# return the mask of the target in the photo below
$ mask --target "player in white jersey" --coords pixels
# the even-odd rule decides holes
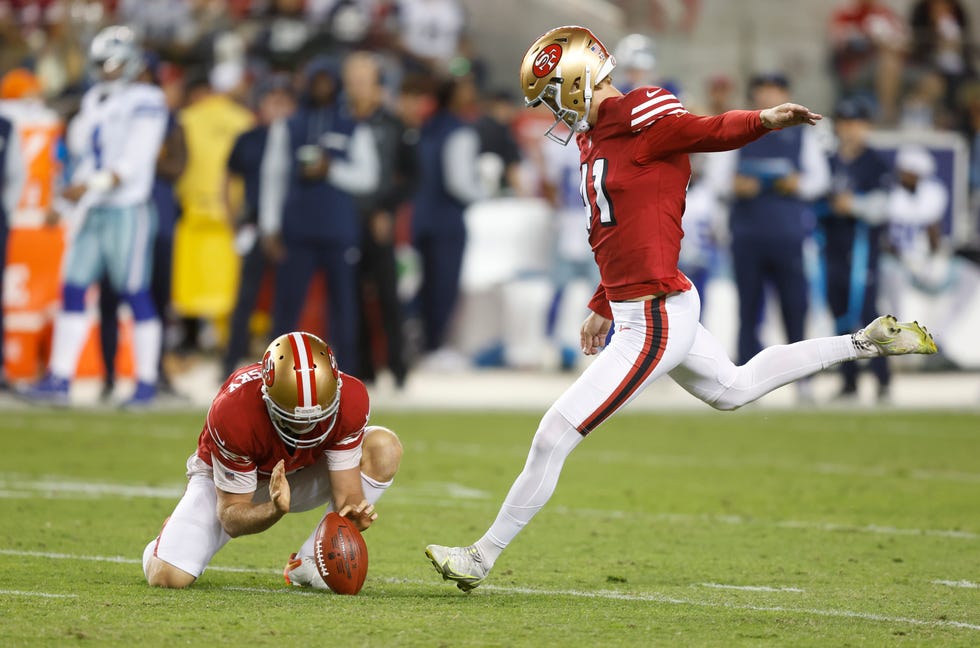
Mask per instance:
[[[79,113],[69,126],[66,141],[75,166],[71,181],[55,208],[67,219],[74,233],[63,267],[63,306],[56,320],[48,375],[25,393],[30,399],[67,404],[69,384],[91,327],[85,311],[85,293],[88,287],[107,273],[116,291],[128,302],[133,314],[137,388],[128,405],[148,404],[156,393],[161,326],[149,289],[156,218],[149,200],[157,161],[167,122],[167,108],[162,90],[152,85],[134,82],[143,65],[143,55],[130,28],[115,26],[102,30],[91,43],[89,57],[97,82],[83,97]]]
[[[900,315],[907,311],[906,297],[911,285],[930,293],[938,292],[948,284],[951,267],[951,256],[943,248],[942,220],[949,201],[948,189],[935,176],[935,162],[931,153],[923,147],[916,145],[906,145],[899,149],[895,162],[897,181],[889,192],[887,200],[888,234],[882,263],[888,271],[883,274],[883,292],[890,308]]]

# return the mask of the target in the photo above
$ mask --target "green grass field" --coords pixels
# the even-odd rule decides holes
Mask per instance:
[[[487,585],[466,596],[440,580],[422,553],[426,543],[467,544],[483,533],[524,460],[537,415],[479,413],[374,413],[373,420],[398,431],[406,449],[402,471],[379,505],[380,521],[365,534],[372,562],[362,594],[348,597],[285,588],[281,566],[318,521],[318,512],[289,515],[268,532],[230,542],[190,591],[165,591],[146,587],[138,558],[183,489],[183,463],[194,447],[203,414],[0,411],[0,645],[367,645],[468,646],[623,645],[716,646],[979,645],[980,632],[980,416],[963,413],[768,413],[759,409],[735,414],[620,415],[594,434],[571,456],[552,501],[500,559]]]

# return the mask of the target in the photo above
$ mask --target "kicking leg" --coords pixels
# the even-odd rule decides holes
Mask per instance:
[[[916,323],[900,323],[890,316],[882,316],[855,334],[805,340],[793,344],[774,346],[763,350],[743,365],[735,366],[717,339],[699,324],[696,339],[686,359],[670,373],[671,377],[687,391],[718,410],[734,410],[782,386],[844,361],[882,356],[915,353],[936,353],[936,347],[931,335]]]
[[[554,492],[565,460],[584,437],[637,396],[649,384],[669,371],[685,358],[694,340],[695,325],[700,315],[698,294],[694,290],[674,296],[643,302],[613,304],[613,312],[618,329],[610,344],[544,415],[534,436],[525,466],[513,484],[494,522],[482,538],[469,547],[428,546],[425,553],[445,579],[455,581],[461,590],[470,591],[482,582],[503,550],[546,503]]]

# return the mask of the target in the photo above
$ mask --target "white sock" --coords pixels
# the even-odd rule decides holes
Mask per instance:
[[[810,339],[787,345],[772,346],[764,349],[743,365],[736,368],[733,381],[712,401],[713,405],[722,409],[735,409],[753,401],[780,387],[842,362],[857,358],[857,351],[849,334],[838,336]]]
[[[371,504],[375,504],[380,498],[386,490],[394,482],[379,482],[367,476],[362,473],[361,477],[362,485],[366,500]],[[316,526],[303,544],[297,554],[299,556],[312,556],[316,531]],[[333,510],[333,504],[331,503],[326,506],[324,515]]]
[[[159,319],[155,318],[134,322],[134,351],[137,380],[152,385],[156,385],[158,378],[158,367],[161,344],[162,326]]]
[[[54,329],[49,370],[55,377],[70,380],[75,376],[79,359],[88,337],[90,330],[90,319],[85,312],[60,312],[56,317]]]
[[[558,411],[551,407],[545,414],[533,439],[530,451],[524,468],[513,484],[505,499],[495,520],[486,533],[475,544],[481,553],[485,564],[490,568],[502,552],[550,498],[556,487],[564,462],[571,452],[584,438]]]
[[[148,578],[148,573],[149,561],[153,556],[156,545],[160,537],[157,537],[150,541],[145,548],[142,557],[142,561],[144,576]]]

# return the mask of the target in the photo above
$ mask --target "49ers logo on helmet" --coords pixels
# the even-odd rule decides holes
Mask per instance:
[[[532,68],[534,75],[538,78],[542,78],[546,76],[554,70],[561,58],[562,54],[562,48],[556,42],[542,49],[535,59]]]
[[[262,363],[262,375],[264,384],[268,387],[272,386],[275,380],[275,364],[270,351],[266,351]]]

